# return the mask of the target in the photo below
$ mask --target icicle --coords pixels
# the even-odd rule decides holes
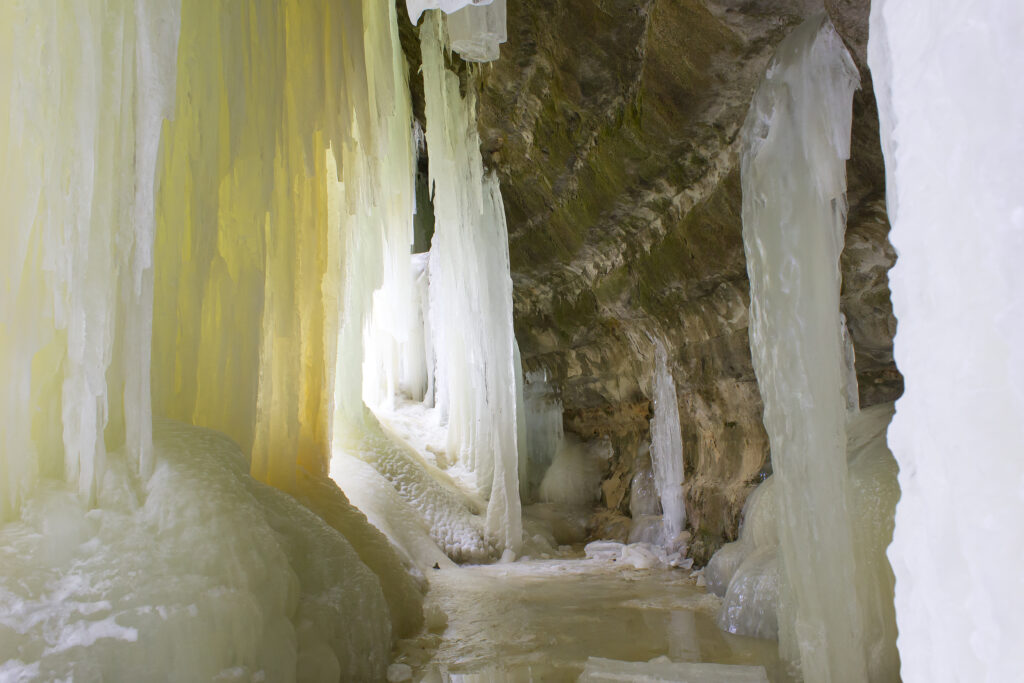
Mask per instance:
[[[7,3],[0,10],[0,105],[6,114],[0,129],[0,155],[4,160],[0,196],[7,216],[6,247],[0,259],[0,367],[6,387],[0,399],[0,519],[12,517],[38,475],[63,476],[91,503],[104,477],[106,452],[125,446],[143,477],[152,470],[149,368],[156,163],[162,125],[173,101],[179,17],[172,4],[139,0],[59,9],[40,3]]]
[[[846,401],[843,394],[845,358],[839,313],[839,260],[845,226],[845,161],[849,154],[852,96],[858,81],[857,70],[830,22],[823,14],[804,23],[781,43],[755,96],[743,132],[743,235],[751,287],[750,335],[753,360],[764,404],[764,421],[770,440],[778,497],[781,572],[780,647],[787,657],[799,661],[805,680],[865,681],[868,675],[864,643],[862,608],[856,597],[853,539],[846,487],[847,475],[845,437]]]
[[[653,417],[651,421],[651,445],[650,450],[655,483],[660,498],[663,515],[662,520],[664,535],[663,542],[671,546],[676,544],[676,540],[685,528],[686,511],[682,485],[684,480],[682,441],[675,384],[668,367],[666,350],[661,340],[655,340],[655,374],[652,384]]]
[[[447,416],[449,452],[456,455],[461,465],[475,474],[479,491],[488,499],[487,534],[502,547],[516,549],[521,542],[512,292],[504,208],[495,174],[483,175],[472,93],[465,101],[461,96],[458,77],[445,68],[439,15],[431,14],[421,28],[430,177],[435,189],[434,202],[436,226],[430,258],[431,320],[437,364],[436,386],[439,403]]]

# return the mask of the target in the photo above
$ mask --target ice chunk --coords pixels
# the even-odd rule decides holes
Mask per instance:
[[[470,5],[477,6],[485,6],[491,4],[492,0],[406,0],[406,6],[409,17],[413,24],[417,24],[423,12],[432,9],[439,9],[445,13],[450,14]]]
[[[590,657],[587,661],[583,672],[578,679],[579,683],[768,683],[765,667],[701,663],[681,663],[660,661],[642,662],[629,662]]]
[[[450,45],[464,60],[474,62],[488,62],[497,60],[500,56],[499,45],[507,41],[506,12],[506,0],[493,0],[487,5],[472,3],[449,15],[447,23]]]

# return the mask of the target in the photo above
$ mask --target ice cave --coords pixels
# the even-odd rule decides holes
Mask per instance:
[[[1019,0],[8,0],[0,0],[0,206],[4,206],[0,282],[0,682],[90,682],[734,683],[1024,682],[1024,90],[1024,4]]]

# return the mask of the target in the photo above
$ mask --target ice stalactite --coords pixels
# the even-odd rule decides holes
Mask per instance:
[[[894,341],[895,357],[906,387],[889,432],[889,442],[899,464],[900,498],[889,556],[896,578],[896,614],[903,681],[1017,681],[1024,670],[1024,595],[1020,566],[1024,556],[1024,458],[1020,457],[1024,436],[1024,295],[1024,206],[1021,161],[1024,156],[1024,95],[1012,83],[1024,69],[1020,37],[1024,28],[1024,4],[1008,0],[985,3],[938,2],[924,15],[915,3],[898,0],[872,2],[869,59],[879,106],[892,243],[900,256],[889,274],[894,311],[900,323]]]
[[[484,174],[480,152],[472,87],[465,99],[461,96],[459,78],[445,67],[443,28],[439,14],[429,14],[421,27],[430,178],[434,188],[435,231],[431,253],[431,324],[435,337],[437,395],[441,410],[448,418],[448,449],[464,467],[474,473],[478,490],[488,499],[486,529],[489,537],[502,547],[516,549],[522,541],[518,471],[515,356],[512,317],[512,284],[509,268],[508,240],[503,203],[495,174]]]
[[[750,332],[752,356],[764,405],[764,421],[770,440],[779,518],[781,600],[779,617],[780,647],[785,656],[799,665],[807,681],[865,681],[868,677],[863,608],[857,598],[854,537],[847,491],[844,378],[845,356],[839,309],[840,276],[838,263],[843,244],[846,213],[846,160],[849,155],[853,92],[859,82],[856,67],[828,19],[822,14],[805,22],[781,43],[754,98],[742,134],[743,235],[751,288]]]
[[[682,439],[675,383],[668,367],[667,352],[663,343],[659,339],[655,344],[655,373],[652,386],[653,417],[651,421],[651,441],[650,452],[655,485],[660,499],[662,511],[663,542],[670,546],[678,545],[677,538],[685,529],[686,512],[683,491],[684,472]]]
[[[159,138],[163,119],[170,113],[175,91],[175,63],[179,16],[172,2],[105,2],[59,9],[44,3],[5,3],[0,12],[0,107],[6,113],[0,129],[0,158],[4,159],[0,197],[5,208],[5,248],[0,259],[0,371],[6,379],[0,409],[0,521],[13,517],[39,476],[64,478],[78,489],[88,504],[95,500],[103,481],[107,453],[124,446],[142,477],[152,470],[149,364],[154,228],[154,192]]]

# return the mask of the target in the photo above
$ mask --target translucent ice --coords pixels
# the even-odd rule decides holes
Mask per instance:
[[[567,436],[563,440],[556,456],[545,474],[539,489],[539,498],[543,502],[580,506],[594,503],[600,496],[600,487],[605,456],[600,444],[588,444]]]
[[[884,503],[872,504],[872,496],[857,497],[847,468],[846,419],[852,381],[839,306],[840,274],[838,265],[846,222],[846,161],[849,151],[853,91],[859,81],[856,67],[828,19],[823,14],[804,23],[780,44],[756,93],[743,130],[743,233],[751,291],[751,350],[764,406],[764,422],[770,439],[778,520],[780,596],[778,622],[781,653],[800,667],[806,680],[887,680],[896,674],[879,652],[888,648],[876,604],[887,599],[880,573],[869,581],[867,562],[857,547],[865,533],[854,505],[884,510]],[[756,568],[740,564],[732,581],[742,581],[744,595],[758,587]],[[768,577],[769,557],[760,558],[762,577]],[[754,623],[756,619],[736,620],[731,623]]]
[[[432,9],[439,9],[444,12],[450,14],[459,10],[467,6],[485,6],[491,4],[492,0],[406,0],[406,5],[409,16],[413,24],[417,24],[423,12]]]
[[[661,503],[666,541],[671,542],[684,530],[686,515],[683,487],[684,475],[682,441],[675,384],[668,366],[666,349],[661,341],[655,341],[655,374],[652,387],[653,417],[651,421],[651,443],[650,452],[655,482]]]
[[[507,41],[506,12],[506,0],[493,0],[488,5],[472,3],[448,16],[448,33],[452,49],[460,54],[464,60],[474,62],[488,62],[497,60],[500,56],[499,45]]]

